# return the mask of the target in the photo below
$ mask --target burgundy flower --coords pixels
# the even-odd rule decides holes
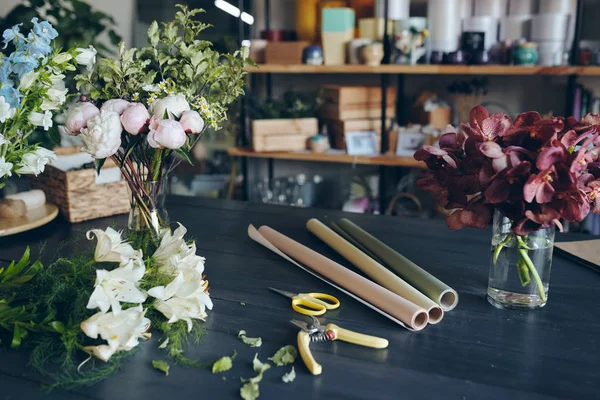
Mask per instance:
[[[449,166],[452,168],[457,168],[457,164],[454,156],[449,154],[447,151],[440,148],[428,145],[425,145],[414,154],[414,158],[419,161],[424,161],[430,169],[436,169],[444,164]]]
[[[562,191],[569,187],[573,182],[574,180],[567,168],[561,165],[552,165],[551,167],[541,171],[540,173],[531,175],[523,188],[523,197],[526,202],[531,203],[535,200],[538,204],[543,204],[552,201],[555,193]]]
[[[481,229],[487,228],[492,215],[489,207],[480,203],[471,204],[467,209],[456,210],[449,216],[448,216],[446,221],[449,228],[455,230],[461,229],[465,227],[471,227]]]
[[[516,122],[506,135],[503,142],[507,145],[513,145],[520,146],[532,151],[538,150],[540,146],[550,143],[553,139],[558,139],[558,135],[564,128],[565,124],[563,118],[553,118],[545,120],[541,120],[538,113],[525,113],[518,117],[519,124]]]
[[[496,204],[503,203],[510,200],[513,202],[519,202],[522,196],[524,184],[531,171],[531,163],[527,162],[523,162],[512,168],[503,170],[495,175],[491,180],[490,184],[485,191],[485,200],[491,204]]]
[[[565,220],[573,222],[580,222],[589,214],[591,206],[587,196],[583,190],[576,188],[572,190],[557,194],[556,204],[560,204],[561,215]]]
[[[512,124],[512,121],[508,115],[501,113],[493,114],[490,118],[488,110],[481,106],[477,106],[470,112],[469,124],[461,124],[462,128],[468,136],[477,140],[478,141],[492,141],[498,137],[504,136],[510,128]]]
[[[593,205],[593,212],[600,215],[600,179],[589,183],[587,187],[589,189],[586,194],[589,200]]]

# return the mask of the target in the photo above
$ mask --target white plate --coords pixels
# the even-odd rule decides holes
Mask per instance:
[[[45,205],[31,210],[28,210],[25,216],[18,219],[6,219],[4,218],[0,219],[0,236],[7,236],[27,231],[39,227],[48,223],[55,219],[58,214],[58,207],[52,204],[46,203]]]

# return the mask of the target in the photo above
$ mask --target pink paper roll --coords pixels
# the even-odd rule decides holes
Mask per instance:
[[[426,311],[407,300],[329,259],[267,226],[263,226],[259,228],[260,234],[280,250],[292,258],[298,261],[370,303],[403,322],[415,330],[422,330],[428,324],[428,315]]]

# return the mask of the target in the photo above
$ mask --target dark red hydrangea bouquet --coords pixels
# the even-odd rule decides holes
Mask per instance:
[[[478,106],[471,111],[469,124],[461,124],[461,133],[449,125],[439,142],[439,147],[424,146],[415,153],[415,159],[425,162],[429,169],[417,183],[417,187],[431,192],[439,204],[448,210],[454,210],[447,218],[448,227],[457,230],[466,226],[485,229],[488,225],[495,209],[512,222],[511,230],[514,235],[521,236],[555,225],[562,229],[561,219],[572,222],[581,222],[592,210],[600,215],[600,115],[589,114],[579,121],[572,117],[567,118],[557,117],[543,120],[538,112],[525,112],[512,121],[508,115],[499,113],[491,116],[484,107]]]

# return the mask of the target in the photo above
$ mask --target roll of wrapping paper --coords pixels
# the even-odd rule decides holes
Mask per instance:
[[[386,266],[439,305],[445,311],[449,311],[456,307],[458,300],[458,296],[457,292],[441,281],[368,233],[347,219],[343,219],[338,222],[338,226],[360,243],[384,262]]]
[[[307,229],[362,271],[373,280],[386,288],[427,311],[429,318],[429,323],[434,324],[439,323],[443,317],[443,312],[439,305],[403,280],[363,252],[341,236],[316,219],[312,219],[307,222]]]
[[[425,309],[421,308],[400,296],[367,279],[280,233],[267,226],[261,226],[258,231],[261,235],[279,250],[344,288],[388,314],[400,320],[414,330],[421,330],[428,324],[428,314]]]

